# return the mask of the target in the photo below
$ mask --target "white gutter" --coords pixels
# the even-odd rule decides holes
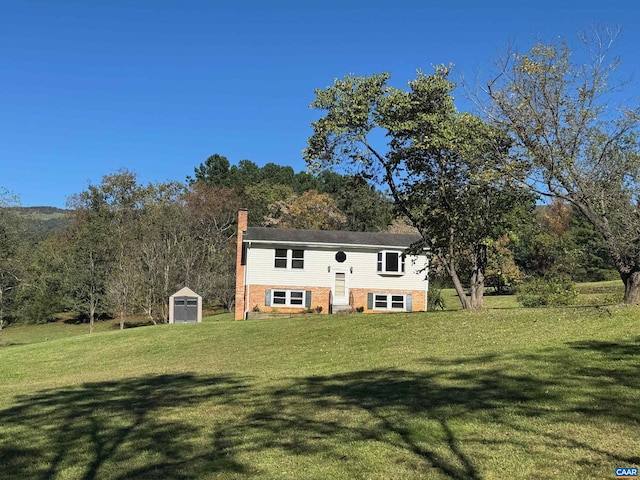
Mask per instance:
[[[369,244],[336,243],[314,242],[279,241],[263,240],[245,240],[248,242],[253,242],[258,244],[273,245],[275,244],[280,245],[295,245],[334,248],[347,248],[351,247],[379,249],[399,249],[403,250],[408,248],[408,245],[383,245],[375,244],[377,245]]]

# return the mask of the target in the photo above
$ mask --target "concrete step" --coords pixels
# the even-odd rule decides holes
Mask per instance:
[[[349,304],[345,305],[335,304],[332,307],[332,313],[334,314],[344,312],[349,312],[353,309],[352,306],[348,305]]]

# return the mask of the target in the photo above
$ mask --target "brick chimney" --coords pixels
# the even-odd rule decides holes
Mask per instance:
[[[247,229],[248,225],[248,212],[245,208],[238,211],[237,236],[236,274],[235,303],[235,320],[244,320],[246,302],[245,293],[245,266],[243,263],[243,236]]]

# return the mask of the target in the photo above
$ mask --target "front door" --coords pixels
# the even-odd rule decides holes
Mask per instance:
[[[338,305],[348,305],[348,292],[346,282],[346,272],[335,272],[334,275],[333,303],[333,304]]]

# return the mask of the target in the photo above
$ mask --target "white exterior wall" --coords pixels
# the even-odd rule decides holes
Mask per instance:
[[[338,247],[328,248],[278,245],[277,248],[300,249],[304,250],[304,269],[291,269],[275,268],[274,263],[276,246],[253,244],[247,248],[246,285],[281,285],[307,287],[332,287],[335,272],[346,272],[347,288],[363,288],[380,291],[401,290],[425,290],[427,271],[418,272],[427,264],[426,255],[406,256],[404,275],[382,274],[377,273],[377,253],[385,248],[372,247],[367,249],[350,247]],[[340,263],[335,260],[335,254],[340,250],[346,252],[346,262]],[[385,249],[399,252],[403,249]]]

